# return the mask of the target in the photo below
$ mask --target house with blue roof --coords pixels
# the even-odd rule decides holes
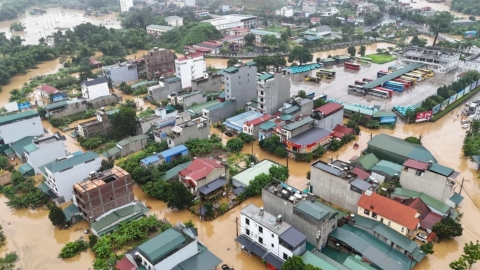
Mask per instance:
[[[159,165],[164,163],[168,163],[175,159],[175,158],[188,155],[188,150],[186,146],[182,145],[179,145],[161,152],[153,154],[153,155],[143,159],[140,161],[142,166],[146,167],[151,166]]]
[[[244,123],[248,121],[250,121],[260,117],[264,115],[263,114],[259,112],[252,111],[248,111],[229,118],[224,122],[223,121],[223,125],[225,125],[227,129],[228,130],[239,133],[242,132]]]

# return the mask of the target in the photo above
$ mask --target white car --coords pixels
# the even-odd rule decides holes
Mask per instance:
[[[463,124],[462,127],[463,129],[467,129],[471,126],[468,124]]]
[[[427,243],[427,235],[420,233],[416,235],[415,238],[420,241],[426,243]]]
[[[468,102],[464,105],[469,107],[474,106],[475,106],[476,108],[477,104],[473,102]]]

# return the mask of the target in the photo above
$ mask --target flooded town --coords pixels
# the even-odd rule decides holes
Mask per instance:
[[[480,219],[480,91],[480,58],[477,13],[457,11],[467,0],[393,2],[345,1],[326,4],[321,1],[268,1],[272,7],[236,6],[230,1],[219,4],[191,0],[168,2],[116,0],[109,3],[48,1],[18,8],[7,1],[0,6],[1,55],[0,131],[0,269],[108,269],[123,270],[298,269],[383,270],[480,269],[480,233],[477,224]],[[16,10],[16,15],[5,15],[7,10]]]

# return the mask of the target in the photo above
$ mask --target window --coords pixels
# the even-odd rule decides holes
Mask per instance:
[[[364,214],[366,215],[370,215],[370,211],[366,209],[364,209]]]
[[[391,226],[391,222],[389,220],[388,222],[388,226]]]
[[[258,229],[259,233],[263,233],[263,227],[259,226]]]
[[[334,230],[336,228],[336,224],[333,224],[332,226],[332,230]]]
[[[249,219],[247,218],[246,217],[245,222],[248,226],[250,223],[249,224]]]
[[[402,234],[404,231],[404,227],[402,227],[401,230]]]
[[[377,218],[377,214],[374,212],[372,212],[372,218],[376,218],[375,219]]]
[[[416,173],[417,176],[422,176],[423,171],[419,170],[417,170]]]
[[[288,260],[288,255],[284,253],[283,254],[283,258],[284,260]]]
[[[249,229],[246,229],[246,235],[250,235],[250,233]]]
[[[262,237],[258,237],[258,242],[261,244],[263,244],[263,238]]]
[[[274,244],[272,242],[271,247],[274,248]]]
[[[275,238],[273,233],[271,234],[272,238]]]

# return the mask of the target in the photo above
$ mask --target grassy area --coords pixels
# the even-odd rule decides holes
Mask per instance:
[[[458,106],[463,104],[463,102],[475,94],[480,90],[480,87],[478,87],[471,91],[467,94],[463,96],[452,104],[448,106],[442,111],[441,111],[438,113],[433,117],[432,117],[431,121],[434,122],[438,120],[445,115],[450,112]]]
[[[269,26],[264,30],[272,32],[283,33],[288,28],[278,25],[272,25],[274,26]]]
[[[364,56],[372,59],[372,63],[381,64],[387,63],[397,59],[395,56],[386,54],[372,54]]]

